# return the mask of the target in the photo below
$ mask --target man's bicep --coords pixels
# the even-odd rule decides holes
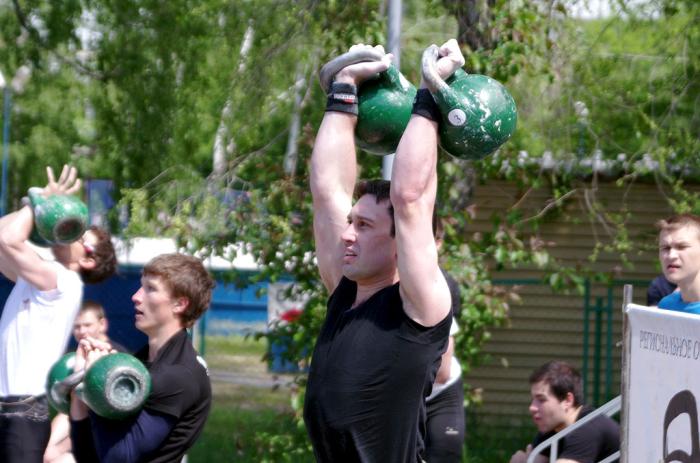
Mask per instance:
[[[9,247],[4,250],[0,264],[3,270],[3,274],[14,281],[19,277],[21,277],[40,290],[44,291],[53,289],[57,287],[57,274],[56,270],[51,263],[42,259],[30,246],[25,243],[20,243]]]
[[[426,222],[417,214],[405,218],[395,213],[399,277],[401,281],[401,290],[411,303],[404,305],[408,315],[417,322],[425,326],[434,326],[445,318],[450,310],[451,297],[447,283],[438,265],[437,250],[432,232],[430,219]]]
[[[314,212],[314,222],[313,226],[314,232],[315,250],[317,263],[320,275],[327,290],[331,292],[335,289],[342,275],[342,266],[343,244],[341,237],[344,229],[347,225],[347,214],[339,208],[335,210],[325,208]]]
[[[159,449],[176,424],[177,419],[170,415],[154,412],[143,409],[125,433],[121,435],[97,431],[97,438],[102,444],[98,450],[102,463],[120,463],[126,461],[142,461],[144,457]]]

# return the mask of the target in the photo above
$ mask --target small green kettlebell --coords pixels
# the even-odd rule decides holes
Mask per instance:
[[[57,393],[52,393],[52,391],[59,392],[52,386],[63,381],[73,374],[73,369],[75,362],[75,352],[70,352],[63,355],[59,360],[55,362],[48,374],[46,386],[47,396],[47,401],[54,410],[65,414],[69,414],[70,404],[70,390],[63,394]]]
[[[440,124],[440,145],[448,153],[459,158],[471,160],[479,160],[491,154],[510,138],[515,131],[517,120],[517,110],[513,98],[503,85],[491,78],[483,75],[468,74],[460,68],[447,79],[443,81],[438,74],[436,68],[439,49],[435,44],[425,50],[422,57],[422,73],[424,81],[440,110],[443,119]]]
[[[87,228],[88,220],[88,209],[84,202],[72,195],[52,195],[45,198],[41,193],[41,189],[30,188],[28,194],[29,200],[34,213],[34,228],[31,240],[39,245],[69,244],[79,239],[84,233]]]
[[[355,136],[358,146],[371,153],[379,155],[394,153],[410,118],[413,102],[416,92],[415,88],[400,72],[393,64],[385,71],[372,78],[363,82],[358,89],[358,119],[355,131]],[[348,65],[370,61],[380,61],[383,55],[373,50],[359,50],[346,53],[332,60],[322,67],[319,75],[322,88],[329,93],[333,78],[338,72]]]

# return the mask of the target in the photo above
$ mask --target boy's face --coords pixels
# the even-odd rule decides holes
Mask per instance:
[[[659,257],[665,277],[671,282],[678,285],[683,289],[683,286],[692,284],[695,280],[700,270],[700,230],[696,227],[691,225],[687,225],[676,229],[665,230],[660,233],[659,240]]]
[[[88,337],[99,339],[106,334],[106,319],[99,319],[96,313],[92,310],[87,310],[80,313],[75,319],[73,327],[73,335],[77,341]]]
[[[531,394],[532,400],[529,407],[529,411],[536,426],[539,432],[544,433],[555,431],[557,432],[565,428],[567,423],[567,412],[573,405],[572,400],[568,398],[564,400],[560,400],[552,394],[549,384],[541,381],[531,385]]]
[[[160,276],[150,275],[143,275],[141,279],[141,287],[131,298],[135,305],[135,324],[136,328],[148,335],[156,334],[160,328],[181,323],[178,314],[183,310],[181,298],[173,298],[171,291]]]

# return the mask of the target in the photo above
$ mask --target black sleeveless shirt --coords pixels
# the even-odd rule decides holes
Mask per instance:
[[[356,296],[357,284],[343,277],[329,300],[326,318],[314,350],[308,378],[304,409],[304,419],[318,462],[366,462],[389,463],[419,462],[423,446],[425,411],[424,398],[430,393],[442,354],[446,348],[452,317],[451,313],[435,327],[426,328],[413,321],[405,314],[399,292],[399,283],[384,288],[356,307],[351,308]]]

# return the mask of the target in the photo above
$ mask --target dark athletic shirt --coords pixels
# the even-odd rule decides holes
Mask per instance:
[[[211,387],[207,371],[197,359],[197,355],[184,328],[169,340],[163,347],[153,363],[147,362],[148,354],[148,345],[135,354],[147,367],[151,375],[152,389],[144,408],[154,412],[174,417],[178,420],[170,434],[156,452],[148,458],[148,462],[179,462],[184,453],[191,447],[201,432],[208,416],[211,402]]]
[[[674,291],[678,286],[670,282],[662,275],[660,275],[651,282],[647,290],[647,306],[656,306],[661,299]]]
[[[199,362],[186,331],[183,329],[166,342],[153,363],[147,362],[148,354],[148,344],[134,355],[148,368],[151,378],[151,392],[143,409],[155,415],[164,415],[174,422],[171,432],[155,451],[144,457],[139,461],[158,462],[179,462],[184,454],[192,445],[203,429],[210,409],[211,397],[210,381],[206,370]],[[101,418],[90,412],[91,419],[76,421],[71,420],[71,436],[76,446],[73,451],[76,461],[90,463],[98,461],[96,448],[102,448],[101,453],[106,454],[108,450],[99,446],[126,445],[125,451],[136,452],[144,442],[135,445],[127,440],[120,444],[116,443],[136,425],[135,421],[142,413],[133,418],[119,421]],[[91,422],[93,427],[100,428],[97,433],[108,440],[104,442],[93,442],[94,433],[90,430]],[[140,438],[148,439],[151,435]]]
[[[446,348],[452,317],[451,313],[435,327],[426,328],[413,321],[405,314],[399,292],[399,283],[382,289],[353,309],[357,286],[355,282],[343,278],[329,300],[326,318],[315,347],[310,368],[305,401],[304,417],[317,462],[361,462],[394,463],[419,462],[424,433],[425,409],[424,399],[430,392],[442,354]]]
[[[565,437],[559,443],[559,450],[557,458],[568,459],[583,463],[597,463],[620,449],[620,434],[618,422],[602,414]],[[550,432],[545,434],[538,433],[533,442],[533,448],[556,433]],[[585,405],[578,416],[577,421],[592,412],[593,408]],[[549,447],[542,452],[544,456],[549,457]]]

